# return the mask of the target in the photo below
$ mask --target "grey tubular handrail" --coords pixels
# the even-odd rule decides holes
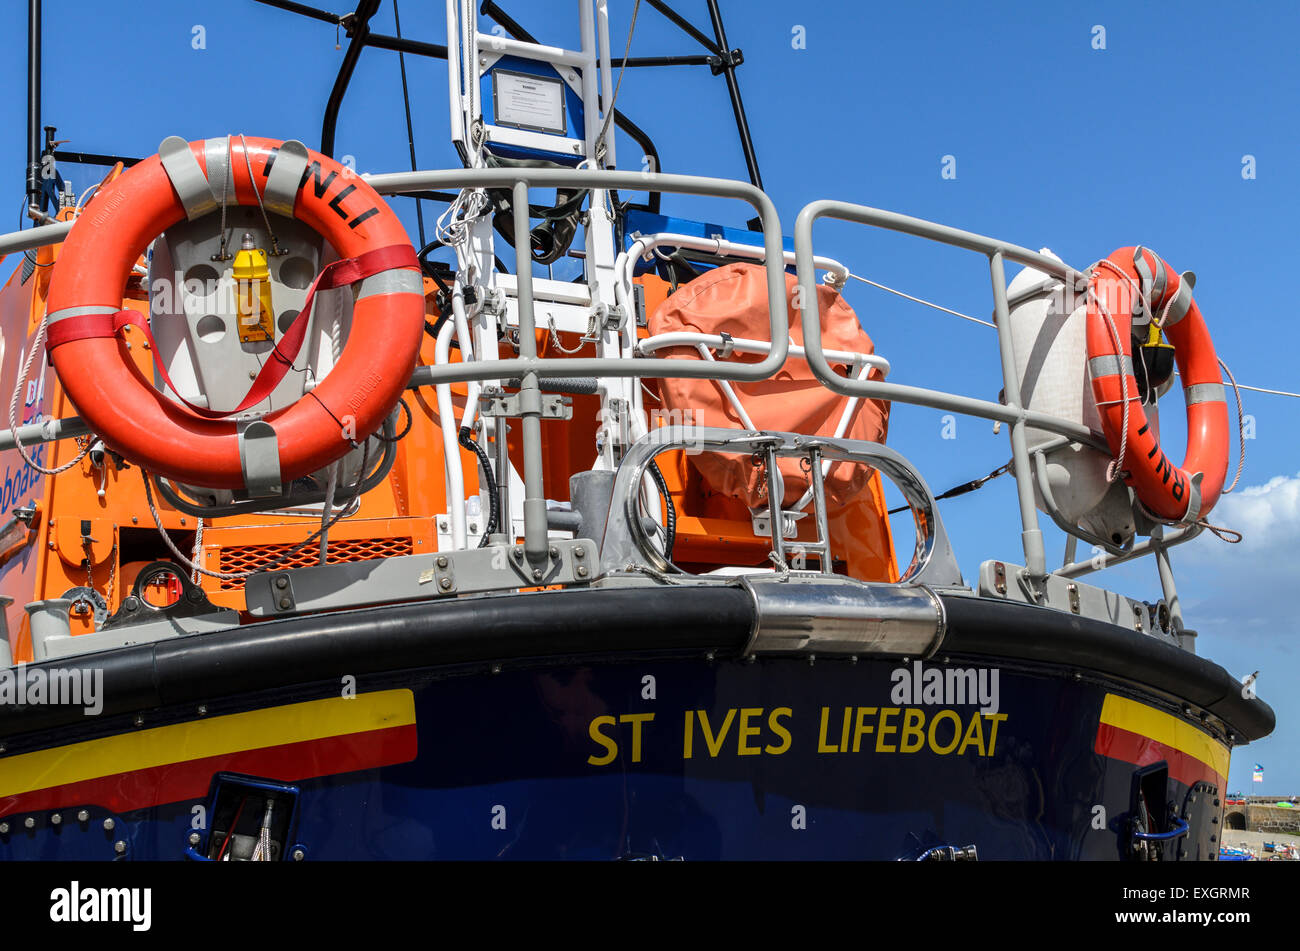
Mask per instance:
[[[15,252],[31,250],[61,242],[66,238],[75,221],[44,225],[0,235],[0,257]]]
[[[818,219],[828,217],[901,232],[988,256],[1004,389],[1004,404],[918,387],[865,379],[852,379],[836,374],[826,361],[822,346],[820,320],[814,310],[803,310],[803,335],[807,361],[822,383],[837,393],[917,404],[1009,423],[1027,573],[1030,579],[1044,579],[1047,574],[1046,557],[1033,492],[1032,471],[1025,430],[1028,425],[1090,445],[1096,445],[1096,435],[1080,424],[1024,408],[1021,403],[1010,331],[1004,262],[1006,258],[1037,269],[1062,280],[1071,288],[1079,289],[1085,275],[1049,257],[1017,245],[921,219],[866,206],[831,200],[819,200],[806,205],[797,216],[794,232],[798,284],[804,299],[816,300],[812,229]]]
[[[514,168],[401,172],[366,176],[366,181],[381,194],[389,195],[430,189],[493,188],[515,189],[520,182],[531,188],[582,188],[669,192],[746,200],[755,210],[763,226],[772,350],[765,358],[755,363],[670,360],[663,358],[541,358],[523,355],[511,359],[457,363],[442,367],[419,367],[413,380],[417,385],[522,377],[528,372],[540,377],[674,377],[754,382],[768,378],[786,362],[789,344],[781,224],[774,205],[765,193],[749,184],[730,180],[644,172]],[[520,281],[520,311],[521,337],[532,332],[534,324],[530,300],[525,306],[523,286],[527,268],[516,267]],[[516,234],[516,261],[529,263],[532,254],[526,242],[521,248]]]

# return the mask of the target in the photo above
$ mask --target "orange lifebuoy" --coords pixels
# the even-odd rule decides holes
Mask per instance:
[[[1145,506],[1162,520],[1191,522],[1204,517],[1217,502],[1226,477],[1229,451],[1228,409],[1218,360],[1206,324],[1192,296],[1192,276],[1173,271],[1159,256],[1139,246],[1119,249],[1097,265],[1090,278],[1087,311],[1087,349],[1093,393],[1110,450],[1118,457],[1123,451],[1127,481]],[[1149,301],[1151,318],[1161,321],[1161,329],[1173,346],[1186,401],[1188,446],[1183,466],[1175,467],[1165,455],[1140,403],[1134,370],[1131,341],[1134,307],[1145,307]],[[1127,401],[1127,432],[1123,427]]]
[[[184,407],[168,397],[136,370],[116,332],[129,322],[148,330],[136,313],[122,311],[122,291],[132,267],[151,241],[187,216],[194,219],[226,203],[253,206],[264,200],[273,211],[291,215],[323,235],[339,256],[330,284],[321,281],[320,290],[364,281],[354,303],[350,341],[335,364],[305,399],[260,417],[274,432],[280,475],[285,482],[314,472],[345,454],[352,443],[375,432],[395,405],[414,368],[424,327],[425,306],[418,261],[398,217],[365,181],[330,158],[296,144],[255,137],[239,136],[187,143],[175,138],[103,189],[71,230],[53,277],[48,304],[50,356],[65,391],[85,421],[113,449],[152,472],[189,484],[230,489],[247,487],[238,425],[225,414]],[[225,182],[208,182],[208,162],[218,155]],[[277,346],[273,354],[284,365],[292,362]],[[248,398],[258,394],[260,377]]]

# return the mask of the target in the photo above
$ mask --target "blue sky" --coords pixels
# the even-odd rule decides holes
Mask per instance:
[[[1223,357],[1242,383],[1300,391],[1291,357],[1300,347],[1291,285],[1300,181],[1300,132],[1294,119],[1300,88],[1292,43],[1300,28],[1300,6],[1281,2],[1225,8],[1207,3],[826,3],[722,2],[730,43],[745,52],[740,78],[765,183],[789,231],[802,204],[826,196],[884,207],[1053,251],[1080,267],[1134,242],[1154,248],[1175,267],[1198,272],[1197,297]],[[71,149],[147,155],[169,134],[192,139],[240,131],[318,145],[322,112],[340,59],[332,27],[242,0],[217,5],[179,0],[46,0],[45,123],[55,123]],[[1279,713],[1275,735],[1234,755],[1230,787],[1249,792],[1300,793],[1300,664],[1292,599],[1299,576],[1294,549],[1300,534],[1299,400],[1245,393],[1254,428],[1242,488],[1219,504],[1211,520],[1247,531],[1238,547],[1207,536],[1173,553],[1188,625],[1200,631],[1199,649],[1238,676],[1260,669],[1259,692]],[[893,379],[993,399],[1002,385],[993,332],[854,284],[847,293],[880,351],[893,361]],[[744,178],[724,83],[699,67],[628,71],[618,104],[656,139],[665,171]],[[986,319],[992,306],[983,258],[853,226],[829,223],[817,230],[818,248],[865,276]],[[396,54],[369,49],[361,59],[339,123],[336,154],[352,154],[360,171],[398,170],[409,166]],[[896,406],[889,441],[915,461],[936,492],[992,470],[1009,455],[1007,439],[982,420],[961,418],[955,440],[944,440],[938,411]],[[942,507],[968,580],[983,559],[1022,560],[1013,484],[1004,478]],[[18,214],[24,165],[25,13],[9,2],[0,75],[10,94],[0,106],[0,165]],[[423,167],[454,167],[447,136],[445,63],[408,57],[417,145]],[[576,44],[576,20],[570,0],[534,0],[506,5],[525,26],[556,44]],[[695,51],[691,42],[643,2],[632,46],[633,56]],[[406,36],[443,43],[442,3],[405,0],[400,6]],[[1159,596],[1154,566],[1144,563],[1102,574],[1100,583],[1149,600]],[[1162,426],[1171,457],[1181,459],[1185,430],[1176,391],[1165,404]],[[670,199],[664,205],[690,216],[740,223],[749,215],[739,206],[694,206]],[[633,2],[611,0],[613,47],[621,52]],[[700,26],[709,23],[703,1],[678,4]],[[386,0],[373,28],[392,33],[392,3]],[[1045,526],[1050,560],[1060,559],[1063,539]],[[1265,764],[1268,783],[1256,788],[1248,773],[1255,760]],[[635,168],[640,153],[620,140],[621,165]],[[67,170],[79,191],[94,181],[85,171]],[[940,176],[944,155],[956,159],[956,179]],[[98,42],[60,47],[61,33]],[[1255,178],[1242,177],[1244,157],[1253,156]],[[411,202],[399,209],[415,235]],[[321,6],[343,12],[341,0],[318,0]]]

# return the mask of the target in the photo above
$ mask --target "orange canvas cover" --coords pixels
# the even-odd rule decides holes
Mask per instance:
[[[689,282],[665,300],[649,318],[649,333],[692,332],[764,340],[770,337],[766,271],[761,265],[733,263],[715,269]],[[773,377],[756,383],[732,383],[735,393],[757,429],[834,436],[848,399],[821,386],[805,359],[791,357]],[[664,407],[699,426],[746,428],[717,381],[674,378],[659,381]],[[748,457],[708,453],[688,457],[714,491],[740,500],[752,507],[766,504],[763,474]],[[843,296],[830,286],[818,285],[817,296],[825,349],[872,354],[874,345]],[[864,465],[833,465],[826,478],[827,504],[834,509],[846,505],[865,489],[873,471]],[[885,400],[860,400],[844,438],[884,443],[887,433],[889,405]],[[785,485],[784,505],[794,504],[809,487],[809,476],[800,469],[799,459],[783,459],[780,466]],[[802,345],[801,315],[794,305],[796,278],[785,274],[791,343]],[[702,359],[695,347],[676,347],[659,352],[661,356],[678,359]],[[736,353],[729,359],[756,362],[762,357]],[[873,369],[868,378],[879,379],[879,372]],[[831,365],[842,374],[846,367]]]

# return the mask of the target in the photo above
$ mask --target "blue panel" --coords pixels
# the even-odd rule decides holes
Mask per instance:
[[[720,237],[731,242],[759,247],[763,247],[763,233],[718,224],[671,217],[636,209],[628,209],[625,218],[625,228],[624,251],[633,244],[633,233],[648,234],[666,232],[708,238]],[[641,274],[655,269],[655,263],[638,260],[635,273]],[[782,237],[782,245],[785,251],[794,251],[792,237]],[[663,253],[668,253],[672,248],[665,248]]]
[[[533,75],[562,82],[565,94],[565,118],[568,137],[582,141],[585,134],[585,112],[581,98],[560,76],[556,69],[548,64],[513,56],[504,56],[484,73],[481,82],[481,97],[484,119],[491,124],[495,124],[495,107],[492,74],[498,70]],[[541,159],[576,166],[583,158],[566,152],[528,149],[509,146],[498,143],[490,143],[487,149],[500,156],[513,159]],[[574,67],[574,73],[581,72]]]

